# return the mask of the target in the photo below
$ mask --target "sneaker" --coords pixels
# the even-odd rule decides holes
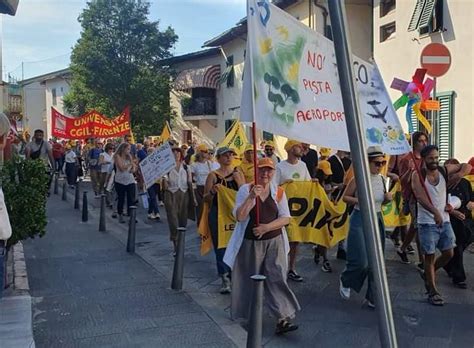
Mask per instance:
[[[296,282],[301,282],[303,281],[303,277],[299,275],[296,271],[290,270],[288,273],[288,279],[289,279]]]
[[[230,294],[231,292],[231,281],[228,273],[221,275],[222,281],[222,285],[220,290],[220,294]]]
[[[402,263],[406,264],[410,264],[410,262],[407,256],[406,252],[403,251],[399,248],[397,251],[397,253],[400,258]]]
[[[417,262],[417,268],[422,271],[424,272],[424,264],[423,262],[419,262],[418,264]]]
[[[350,298],[351,289],[349,288],[344,287],[341,280],[340,279],[340,284],[339,288],[340,296],[345,300],[349,300]]]
[[[277,324],[275,333],[278,335],[281,335],[288,332],[294,331],[298,329],[298,325],[292,323],[288,320],[286,319],[282,319],[284,320],[280,320]]]
[[[331,265],[330,264],[328,260],[325,260],[322,265],[321,270],[326,273],[331,273],[332,271]]]
[[[415,251],[411,244],[407,246],[406,251],[407,254],[415,254]]]
[[[115,211],[112,215],[112,218],[117,218],[118,215]]]
[[[158,213],[155,214],[155,219],[159,221],[161,220],[160,214]]]
[[[154,213],[151,213],[147,215],[148,219],[154,220],[155,218],[156,220],[156,217]]]
[[[458,288],[463,289],[467,289],[468,287],[466,282],[465,281],[461,281],[459,282],[453,282],[454,285]]]
[[[124,218],[122,214],[119,214],[118,217],[118,222],[121,223],[125,223],[126,221],[125,222]]]
[[[159,204],[160,207],[163,207],[164,205],[163,201],[160,201]]]
[[[336,257],[338,258],[336,259],[346,260],[346,251],[343,249],[338,249]]]
[[[366,305],[371,309],[375,309],[375,304],[371,301],[367,299],[364,300],[364,305]]]

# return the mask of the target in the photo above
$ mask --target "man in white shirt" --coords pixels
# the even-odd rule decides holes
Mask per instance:
[[[303,154],[303,149],[300,142],[293,140],[288,140],[285,146],[285,151],[287,152],[288,156],[287,160],[282,161],[277,164],[275,175],[273,180],[278,186],[288,182],[297,181],[311,181],[311,177],[305,163],[300,160]],[[299,242],[292,242],[290,239],[289,267],[288,278],[299,283],[303,281],[303,277],[296,272],[296,257]]]

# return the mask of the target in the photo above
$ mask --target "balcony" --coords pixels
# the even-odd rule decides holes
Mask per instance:
[[[216,119],[217,119],[216,102],[216,97],[196,97],[194,98],[186,98],[181,101],[183,119],[188,120]]]

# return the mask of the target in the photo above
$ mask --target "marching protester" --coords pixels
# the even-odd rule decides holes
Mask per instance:
[[[317,171],[315,177],[318,181],[320,185],[324,188],[325,193],[330,197],[331,194],[334,189],[331,178],[332,174],[331,166],[329,162],[325,160],[319,161]],[[321,269],[323,272],[328,273],[332,272],[332,269],[327,257],[327,248],[318,244],[314,249],[314,262],[318,265],[321,255],[323,259],[323,263]]]
[[[63,161],[65,153],[65,149],[63,145],[56,139],[55,139],[52,145],[53,159],[54,157],[55,165],[54,170],[59,173],[64,174],[63,169]]]
[[[67,181],[68,184],[70,188],[73,188],[77,181],[78,164],[77,155],[72,149],[70,145],[66,145],[65,148],[66,153],[65,154],[65,170]]]
[[[417,223],[417,206],[416,199],[413,193],[411,182],[412,178],[411,176],[413,172],[421,169],[422,163],[421,151],[428,145],[428,136],[422,132],[414,132],[411,137],[412,151],[402,157],[399,163],[399,168],[400,180],[402,187],[402,195],[404,202],[404,209],[405,213],[410,213],[411,217],[411,224],[400,247],[397,252],[403,263],[409,264],[410,262],[406,253],[414,254],[414,251],[411,244],[415,238],[418,249],[419,262],[418,267],[423,270],[423,254],[420,249],[419,241],[417,237],[418,224]]]
[[[453,209],[450,213],[450,220],[456,239],[456,246],[454,249],[454,254],[450,261],[443,267],[452,279],[453,284],[457,287],[463,289],[467,289],[466,276],[464,267],[463,256],[464,251],[467,247],[474,236],[474,221],[472,217],[472,211],[474,207],[474,193],[472,189],[471,184],[466,178],[462,178],[448,189],[448,194],[459,199],[459,206],[453,206]],[[460,165],[460,162],[456,159],[450,159],[445,161],[445,165],[450,164]]]
[[[345,187],[345,180],[349,170],[351,166],[350,153],[346,151],[338,150],[335,154],[329,157],[328,160],[331,164],[332,178],[333,184],[335,188],[332,193],[332,201],[338,201],[341,197]],[[337,256],[335,256],[339,259],[346,260],[346,254],[345,241],[341,241],[338,245]]]
[[[148,200],[148,219],[155,220],[160,220],[161,218],[159,210],[158,197],[160,189],[161,178],[151,185],[147,190]],[[151,155],[155,151],[154,147],[147,146],[147,156]],[[139,154],[138,152],[137,157],[141,158],[140,152]]]
[[[311,177],[305,163],[300,160],[303,154],[303,149],[300,142],[295,140],[288,140],[285,145],[285,151],[287,152],[288,156],[287,160],[282,161],[276,165],[276,171],[273,179],[278,186],[295,181],[311,181]],[[303,282],[303,277],[296,272],[296,259],[299,242],[290,242],[289,265],[288,278],[296,282]]]
[[[340,278],[340,294],[343,299],[350,299],[351,288],[359,293],[362,288],[366,278],[368,278],[368,284],[365,299],[366,304],[371,308],[375,308],[374,293],[373,275],[369,265],[369,257],[365,241],[362,223],[362,215],[359,205],[356,182],[352,179],[345,190],[343,195],[343,199],[347,204],[355,206],[350,218],[350,224],[349,233],[347,239],[346,266]],[[392,200],[392,193],[386,192],[385,179],[381,174],[382,169],[386,164],[385,156],[381,148],[377,146],[368,147],[368,154],[370,174],[370,181],[373,192],[374,204],[377,213],[382,250],[385,244],[385,231],[383,219],[381,211],[382,204],[386,203]]]
[[[230,268],[222,261],[226,250],[225,248],[218,248],[219,244],[218,213],[218,198],[217,193],[222,186],[237,191],[244,183],[244,179],[241,174],[231,165],[236,154],[233,149],[226,147],[217,148],[216,157],[220,168],[210,173],[207,177],[204,192],[204,198],[210,205],[210,210],[208,216],[209,225],[211,236],[216,258],[217,271],[222,280],[222,285],[220,291],[221,294],[227,294],[231,292]]]
[[[452,213],[453,208],[448,200],[448,187],[455,185],[465,175],[471,170],[471,166],[467,164],[448,164],[443,167],[439,167],[439,155],[437,145],[428,145],[420,152],[423,162],[422,167],[412,173],[411,185],[417,202],[417,214],[418,232],[421,250],[424,256],[424,272],[425,286],[428,293],[428,300],[431,305],[442,306],[444,301],[436,285],[436,270],[446,265],[453,256],[455,244],[455,235],[451,226],[449,213]],[[436,249],[440,250],[441,255],[436,257]]]
[[[316,176],[317,169],[318,165],[318,155],[316,150],[310,148],[310,144],[304,143],[302,143],[303,153],[301,159],[306,165],[311,178],[315,178]]]
[[[196,184],[197,215],[197,225],[199,226],[201,216],[204,202],[204,190],[207,177],[209,173],[219,168],[218,164],[208,159],[209,158],[207,146],[203,145],[199,145],[197,149],[198,150],[194,157],[195,161],[191,165],[191,171],[193,178],[193,180]]]
[[[106,194],[106,203],[108,207],[112,206],[112,201],[110,192],[106,190],[107,184],[110,178],[113,168],[113,155],[115,148],[112,143],[107,143],[103,152],[100,154],[99,159],[100,171],[99,176],[100,174],[99,180],[100,192]]]
[[[233,272],[231,307],[231,315],[233,319],[243,318],[248,320],[252,301],[249,290],[252,286],[251,275],[260,274],[266,276],[264,288],[264,298],[271,313],[277,320],[276,333],[281,334],[299,329],[297,325],[291,322],[300,307],[296,297],[287,284],[287,256],[289,249],[288,239],[284,227],[289,223],[290,215],[287,199],[284,191],[272,182],[275,171],[275,165],[269,157],[258,160],[258,179],[259,185],[245,184],[238,191],[234,210],[234,214],[238,222],[225,255],[224,261],[232,268]],[[259,219],[257,222],[256,199],[260,207]]]
[[[100,155],[103,151],[102,146],[103,146],[102,141],[96,140],[95,147],[90,150],[88,154],[88,158],[89,170],[92,186],[95,196],[95,198],[99,198],[99,195],[101,192],[100,180],[101,166],[99,163],[99,159]]]
[[[179,146],[173,145],[172,150],[175,157],[176,165],[163,179],[164,191],[164,200],[170,234],[170,240],[173,245],[173,255],[176,255],[177,247],[178,227],[186,227],[188,218],[188,209],[189,199],[188,190],[192,181],[191,172],[185,167],[184,160],[184,152]]]
[[[127,199],[127,215],[130,215],[130,206],[132,206],[134,201],[135,183],[134,173],[137,169],[130,152],[131,150],[130,144],[123,142],[116,151],[113,157],[115,170],[114,185],[118,198],[117,210],[119,223],[125,223],[123,216],[124,215],[123,211],[125,202],[125,196]]]
[[[242,174],[244,178],[246,183],[253,183],[254,181],[254,164],[253,160],[254,152],[253,146],[252,144],[248,144],[245,149],[244,153],[244,157],[241,164],[237,167],[237,170]]]
[[[320,155],[319,161],[320,160],[326,160],[330,157],[331,153],[331,149],[326,147],[321,147],[319,151]]]
[[[25,148],[25,153],[26,159],[40,159],[45,165],[45,170],[49,177],[48,184],[47,182],[48,190],[48,196],[49,194],[49,190],[52,180],[52,171],[54,167],[54,159],[51,146],[47,141],[44,141],[44,131],[40,129],[35,130],[31,143],[30,141]]]
[[[84,176],[83,163],[84,162],[82,154],[82,145],[80,140],[77,140],[72,148],[76,155],[76,157],[78,161],[78,171],[77,175],[80,179],[81,181]]]
[[[266,141],[264,144],[264,152],[263,157],[266,157],[271,158],[275,165],[275,166],[280,162],[280,158],[274,153],[275,149],[275,145],[274,145],[273,141]]]

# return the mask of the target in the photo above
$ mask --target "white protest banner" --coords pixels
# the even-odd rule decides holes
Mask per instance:
[[[264,0],[248,0],[248,43],[250,52],[247,51],[251,67],[251,79],[244,79],[242,104],[252,102],[253,97],[253,113],[257,128],[273,133],[305,142],[342,150],[349,150],[349,143],[333,42],[303,24],[284,11]],[[354,73],[356,78],[361,112],[364,118],[365,134],[367,145],[380,145],[387,154],[403,154],[410,150],[409,146],[377,67],[354,56]],[[252,110],[252,105],[241,105],[243,110]],[[253,91],[251,99],[247,89]]]
[[[147,188],[151,187],[158,179],[172,170],[176,166],[176,162],[169,143],[165,141],[165,144],[155,150],[155,151],[140,162],[140,167],[144,182]]]

